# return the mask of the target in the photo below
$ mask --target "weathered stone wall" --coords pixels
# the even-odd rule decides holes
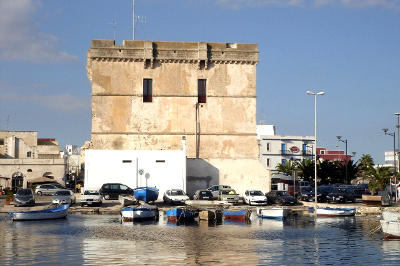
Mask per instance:
[[[262,167],[254,167],[253,161],[258,162],[258,147],[256,135],[256,65],[258,61],[258,46],[253,44],[178,42],[124,41],[123,46],[116,46],[112,40],[93,40],[91,48],[88,52],[87,72],[92,85],[92,120],[91,149],[128,150],[180,150],[182,137],[186,138],[187,157],[206,159],[212,168],[212,162],[217,164],[219,173],[229,177],[232,182],[252,185],[243,179],[255,177],[264,188],[266,172]],[[207,102],[198,104],[198,79],[207,79]],[[152,102],[143,102],[143,81],[146,78],[152,79]],[[244,176],[229,172],[234,164],[244,167],[239,173],[249,172],[245,167],[253,167],[253,174]],[[186,173],[193,180],[197,177],[202,178],[203,173],[193,168]]]

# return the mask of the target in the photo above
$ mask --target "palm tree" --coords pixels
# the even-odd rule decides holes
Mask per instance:
[[[357,176],[363,179],[367,179],[367,180],[372,176],[375,171],[374,166],[374,162],[370,154],[363,154],[359,161],[358,167],[358,171]]]
[[[297,167],[300,172],[299,175],[302,176],[304,181],[307,181],[312,182],[310,181],[314,180],[314,161],[311,159],[307,159],[297,164]]]
[[[293,172],[297,170],[297,164],[289,160],[290,161],[286,161],[286,163],[282,164],[282,163],[277,165],[276,168],[277,171],[278,169],[278,172],[288,175],[292,174]]]
[[[388,167],[376,167],[378,168],[372,170],[369,176],[368,175],[369,184],[368,186],[372,193],[373,194],[374,194],[376,190],[384,190],[389,183],[392,175],[392,170]]]
[[[347,167],[345,162],[339,163],[338,164],[338,169],[340,173],[340,182],[337,183],[340,183],[351,184],[351,181],[357,177],[357,174],[359,171],[357,163],[353,163],[355,162],[353,160],[349,160],[347,163]],[[347,181],[346,178],[346,168],[347,170]]]

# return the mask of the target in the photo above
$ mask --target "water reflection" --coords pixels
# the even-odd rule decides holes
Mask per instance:
[[[251,224],[226,222],[218,224],[201,221],[188,224],[170,224],[162,215],[159,221],[148,221],[137,223],[121,223],[118,215],[69,215],[68,219],[53,221],[23,222],[13,222],[0,215],[0,264],[26,264],[30,263],[51,264],[149,264],[153,265],[166,264],[218,264],[222,265],[295,264],[370,264],[374,263],[389,264],[396,262],[400,259],[399,251],[400,241],[382,241],[382,232],[370,233],[378,223],[377,217],[327,218],[316,218],[312,216],[294,217],[284,221],[261,219],[253,219]]]

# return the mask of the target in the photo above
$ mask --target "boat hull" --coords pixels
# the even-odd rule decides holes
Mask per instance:
[[[242,222],[249,221],[250,214],[248,210],[244,210],[232,211],[224,210],[223,212],[224,218],[225,220],[238,221]]]
[[[158,217],[158,208],[154,206],[150,207],[140,206],[139,207],[129,208],[125,208],[121,209],[121,213],[122,221],[125,222],[131,222],[141,220],[148,220],[157,219]]]
[[[316,210],[316,215],[319,217],[339,217],[354,216],[356,212],[357,211],[353,208],[319,208],[317,209]]]
[[[168,220],[173,221],[186,221],[193,220],[195,216],[195,212],[192,210],[184,208],[174,208],[166,210],[166,214],[168,218]]]
[[[9,212],[11,213],[8,214],[12,217],[13,221],[18,221],[39,220],[46,220],[57,219],[61,219],[66,217],[68,213],[69,205],[67,204],[65,205],[61,205],[58,207],[50,209],[34,211]]]
[[[388,221],[382,220],[380,221],[382,229],[382,230],[384,234],[384,238],[387,239],[400,239],[400,221]]]
[[[289,209],[277,208],[257,208],[257,216],[260,218],[270,219],[274,219],[281,220],[286,219],[289,213]]]
[[[142,188],[138,188],[134,189],[133,193],[135,198],[140,201],[149,202],[153,202],[157,200],[158,198],[159,191],[157,188],[153,187],[140,187]]]

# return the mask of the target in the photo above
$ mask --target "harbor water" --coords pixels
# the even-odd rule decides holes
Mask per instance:
[[[204,221],[181,225],[170,223],[163,217],[158,221],[122,224],[118,215],[94,215],[70,214],[67,219],[48,221],[35,221],[13,222],[4,213],[0,217],[0,265],[40,264],[45,265],[76,265],[80,264],[95,265],[126,264],[169,265],[300,265],[304,264],[325,265],[378,265],[400,265],[400,241],[384,241],[382,232],[376,229],[380,221],[376,216],[343,218],[316,218],[312,216],[303,216],[293,217],[284,222],[280,221],[253,219],[251,224],[227,222],[215,225]]]

